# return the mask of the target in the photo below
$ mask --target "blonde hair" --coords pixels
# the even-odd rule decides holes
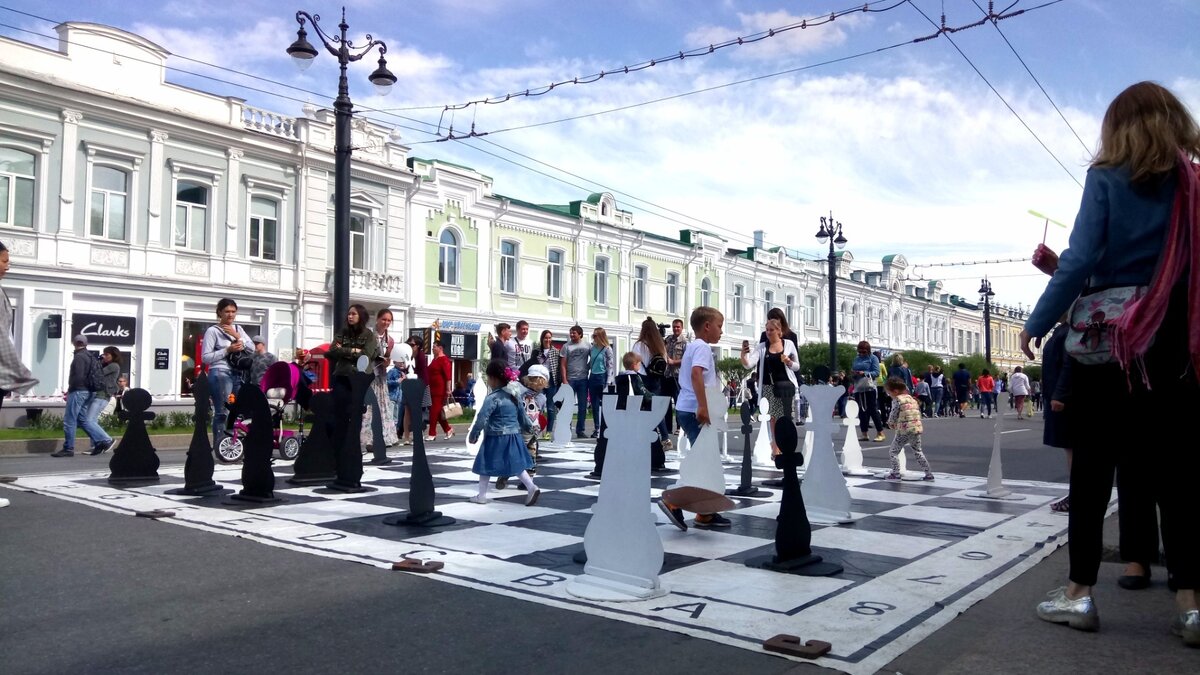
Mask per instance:
[[[640,363],[641,359],[637,353],[631,351],[624,354],[622,358],[622,363],[625,370],[635,370],[636,364]]]
[[[1120,93],[1110,104],[1102,121],[1100,147],[1092,162],[1093,167],[1129,167],[1131,182],[1137,183],[1169,172],[1176,166],[1180,149],[1193,159],[1200,156],[1200,128],[1184,104],[1169,90],[1154,82],[1144,81],[1130,86]]]
[[[718,310],[714,308],[706,306],[699,306],[692,311],[689,319],[689,323],[693,331],[700,331],[706,323],[714,322],[723,319],[723,314]]]
[[[605,329],[601,328],[596,328],[593,332],[593,341],[598,347],[605,348],[610,345]]]
[[[773,327],[780,331],[782,339],[783,328],[782,323],[778,319],[772,318],[765,321],[765,330],[769,330]]]

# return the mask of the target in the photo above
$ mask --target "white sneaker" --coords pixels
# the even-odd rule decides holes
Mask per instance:
[[[4,498],[0,498],[0,508],[6,507],[10,505],[10,501]]]
[[[480,497],[479,495],[475,495],[468,498],[469,502],[477,504],[486,504],[491,501],[485,497]]]

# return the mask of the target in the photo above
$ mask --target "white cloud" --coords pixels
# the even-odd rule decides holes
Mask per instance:
[[[773,60],[790,55],[811,53],[842,44],[847,40],[847,28],[854,28],[864,22],[863,17],[851,14],[821,25],[794,29],[768,37],[759,42],[728,48],[734,50],[735,57],[768,60]],[[739,26],[703,26],[688,33],[685,42],[696,47],[724,42],[738,37],[742,37],[800,23],[809,17],[796,16],[786,11],[780,10],[772,12],[738,13]]]

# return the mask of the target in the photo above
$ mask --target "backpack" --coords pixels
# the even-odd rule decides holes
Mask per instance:
[[[88,391],[93,392],[102,392],[106,390],[104,384],[101,363],[99,358],[91,357],[89,353],[88,368],[85,374],[85,386]]]
[[[656,354],[651,357],[649,362],[646,366],[646,371],[648,375],[658,378],[665,377],[667,367],[667,363],[665,359],[662,355]]]

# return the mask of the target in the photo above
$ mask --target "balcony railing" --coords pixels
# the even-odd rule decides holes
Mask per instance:
[[[398,296],[402,296],[404,291],[404,280],[402,275],[382,273],[358,270],[351,270],[350,277],[350,285],[352,290],[361,290],[376,293],[380,293]]]
[[[254,108],[248,106],[243,108],[243,123],[246,128],[265,133],[288,138],[298,138],[299,134],[295,118],[286,117],[272,112]]]

